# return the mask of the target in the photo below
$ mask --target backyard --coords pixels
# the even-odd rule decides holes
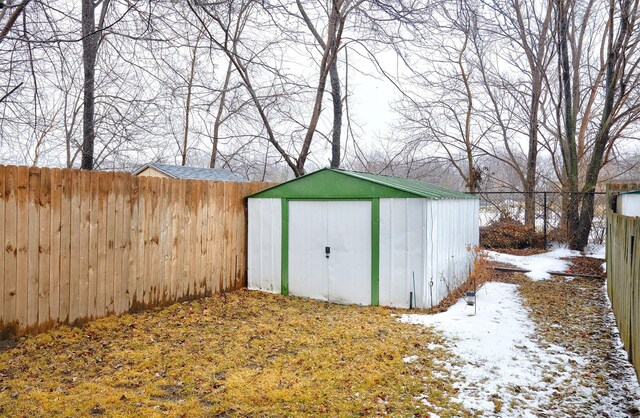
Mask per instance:
[[[0,353],[0,415],[17,416],[370,416],[628,416],[638,413],[638,384],[619,344],[601,279],[541,278],[501,272],[478,293],[478,314],[459,302],[440,314],[376,307],[346,306],[242,290],[144,312],[103,318],[79,327],[62,326],[39,335],[4,341]],[[595,272],[603,260],[583,257],[573,259],[575,267]],[[537,255],[536,263],[568,263],[565,252]],[[526,264],[527,256],[506,255],[514,265]]]

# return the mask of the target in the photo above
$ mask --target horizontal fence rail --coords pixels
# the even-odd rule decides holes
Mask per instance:
[[[58,323],[73,323],[207,295],[246,286],[246,209],[244,197],[272,185],[267,183],[212,182],[132,176],[128,173],[0,166],[0,242],[4,243],[0,256],[0,332],[2,337],[47,329]]]
[[[636,374],[640,375],[640,246],[638,242],[640,238],[640,217],[633,217],[617,214],[610,208],[607,213],[607,289],[622,342],[629,355],[629,359],[636,369]],[[640,190],[640,182],[630,184],[613,184],[608,186],[609,202],[612,207],[617,192],[628,190]]]

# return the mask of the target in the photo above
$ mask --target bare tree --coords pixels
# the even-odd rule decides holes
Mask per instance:
[[[563,163],[564,175],[570,192],[567,204],[567,216],[569,228],[573,233],[569,236],[571,248],[581,249],[587,244],[594,211],[594,192],[598,181],[598,177],[607,156],[607,150],[612,148],[617,136],[612,134],[622,128],[627,127],[640,116],[636,93],[639,81],[638,67],[640,59],[635,49],[638,41],[638,10],[639,2],[635,0],[610,1],[608,5],[606,24],[602,39],[604,45],[601,64],[596,74],[605,73],[602,84],[598,75],[592,89],[587,90],[588,110],[583,115],[581,126],[587,126],[584,118],[588,118],[598,90],[602,101],[600,118],[594,135],[582,186],[580,179],[580,159],[587,154],[580,155],[587,145],[580,145],[580,136],[577,136],[578,116],[578,105],[583,102],[582,91],[576,88],[576,71],[582,63],[575,61],[580,58],[576,50],[571,51],[570,47],[579,49],[582,38],[581,32],[572,31],[570,26],[577,13],[576,6],[564,0],[556,0],[556,10],[558,29],[559,63],[561,100],[564,132],[560,139],[560,146]],[[584,24],[591,17],[589,8],[582,16]]]

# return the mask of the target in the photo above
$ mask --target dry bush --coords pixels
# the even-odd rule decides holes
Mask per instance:
[[[498,220],[494,221],[487,226],[480,228],[480,245],[486,248],[518,248],[518,249],[536,246],[541,246],[542,240],[541,234],[535,232],[534,228],[527,226],[512,218],[508,217],[502,217]]]
[[[486,282],[491,281],[493,270],[488,259],[486,254],[477,246],[474,247],[468,246],[467,249],[472,255],[473,259],[473,269],[468,278],[461,286],[451,292],[438,304],[427,311],[433,313],[442,312],[447,310],[451,306],[457,302],[457,300],[464,296],[465,292],[470,291],[474,291]]]
[[[566,227],[557,227],[559,228],[555,228],[548,230],[547,238],[547,242],[554,242],[563,243],[568,242],[568,233]]]

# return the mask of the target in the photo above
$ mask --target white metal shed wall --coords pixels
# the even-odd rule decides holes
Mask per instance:
[[[281,200],[270,198],[250,198],[248,202],[248,288],[262,290],[275,293],[281,293],[281,212]]]
[[[401,307],[409,307],[409,294],[414,291],[417,307],[429,307],[437,304],[451,291],[467,279],[472,258],[466,245],[477,246],[479,241],[479,222],[478,215],[479,203],[478,199],[437,200],[409,198],[397,199],[380,199],[380,277],[379,284],[381,305]],[[433,279],[433,287],[429,286]]]
[[[466,199],[462,200],[427,200],[428,238],[427,269],[422,296],[422,306],[429,307],[435,305],[467,279],[472,265],[473,255],[467,249],[468,244],[472,247],[479,245],[479,199]],[[429,289],[431,280],[433,280],[433,288]]]
[[[426,199],[412,198],[393,198],[391,199],[380,199],[380,251],[379,290],[379,303],[384,306],[409,307],[409,295],[413,288],[412,274],[415,274],[417,294],[423,280],[425,268],[424,257],[426,253]]]
[[[640,217],[640,193],[627,193],[621,194],[617,197],[617,213],[623,215],[627,216]]]

